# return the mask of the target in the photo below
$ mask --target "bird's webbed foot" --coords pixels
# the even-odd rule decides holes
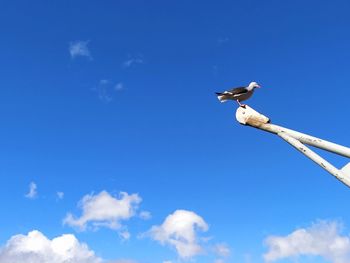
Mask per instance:
[[[246,108],[246,105],[239,102],[241,101],[237,100],[237,104],[238,103],[240,107],[245,108]]]

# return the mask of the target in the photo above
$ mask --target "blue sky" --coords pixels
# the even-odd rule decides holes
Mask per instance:
[[[1,152],[1,178],[0,263],[8,263],[9,248],[21,246],[10,238],[22,234],[21,239],[27,240],[32,232],[35,240],[46,238],[48,243],[64,234],[72,234],[79,244],[85,243],[97,256],[86,259],[74,259],[80,263],[103,261],[152,263],[199,262],[292,262],[299,257],[302,262],[326,262],[341,263],[350,261],[350,214],[347,209],[350,190],[275,136],[239,125],[235,120],[236,103],[219,104],[214,92],[256,81],[262,85],[248,104],[272,118],[272,122],[350,146],[348,132],[350,47],[348,1],[126,1],[2,1],[0,8],[1,37],[0,56],[2,63],[0,82]],[[347,163],[346,159],[322,153],[339,167]],[[337,243],[345,244],[340,255],[326,248]],[[277,252],[272,247],[283,240],[290,250]],[[299,230],[310,238],[311,244],[298,243],[300,239]],[[38,251],[37,262],[44,262],[42,251]],[[28,196],[30,183],[36,186]],[[293,237],[299,245],[290,246]],[[187,222],[186,227],[180,228],[181,222]],[[134,201],[126,202],[131,195]],[[74,218],[67,221],[69,213]],[[23,252],[15,261],[28,252]]]

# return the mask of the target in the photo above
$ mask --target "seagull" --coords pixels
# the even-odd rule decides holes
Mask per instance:
[[[217,95],[220,102],[224,102],[228,100],[236,100],[240,107],[245,107],[245,105],[240,103],[242,101],[246,100],[250,98],[254,92],[255,88],[260,88],[260,85],[256,82],[252,82],[246,87],[240,87],[234,88],[230,90],[222,92],[216,92]]]

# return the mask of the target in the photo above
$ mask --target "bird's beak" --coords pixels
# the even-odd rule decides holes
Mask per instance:
[[[255,86],[258,88],[261,88],[261,86],[259,85]]]

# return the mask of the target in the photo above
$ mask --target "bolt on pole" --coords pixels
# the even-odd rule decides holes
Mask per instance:
[[[236,112],[236,118],[239,123],[272,133],[277,135],[302,153],[346,185],[350,188],[350,162],[340,170],[335,167],[305,145],[305,144],[325,150],[345,157],[350,158],[350,148],[315,137],[280,126],[276,125],[270,123],[270,119],[256,111],[247,105],[244,107],[239,107]]]

